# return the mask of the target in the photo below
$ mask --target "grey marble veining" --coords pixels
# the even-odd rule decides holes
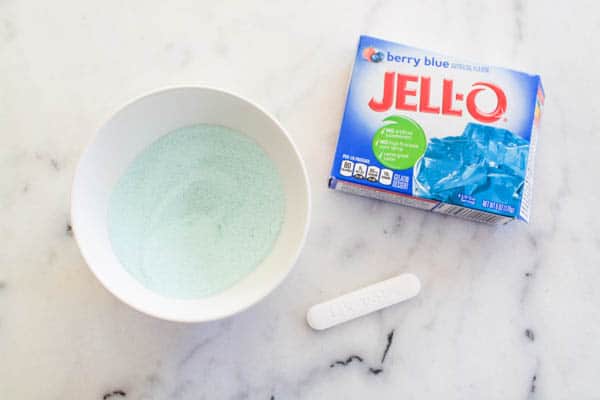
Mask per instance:
[[[46,2],[0,0],[0,304],[0,398],[13,399],[371,399],[598,399],[600,395],[596,382],[600,353],[600,254],[600,217],[596,205],[600,196],[599,135],[600,6],[594,1],[554,2],[514,0],[509,2],[461,1],[396,2],[392,1],[342,2],[238,2],[160,1]],[[227,320],[198,325],[181,325],[152,319],[128,308],[103,289],[86,267],[73,240],[69,218],[69,189],[79,154],[101,123],[128,100],[161,87],[184,84],[206,84],[231,90],[253,99],[274,114],[294,137],[307,164],[313,191],[312,223],[306,246],[293,272],[271,296],[245,312]],[[547,95],[537,156],[532,223],[490,227],[330,191],[326,183],[337,136],[356,40],[363,33],[483,62],[541,74]],[[423,283],[422,293],[414,300],[324,332],[313,332],[304,321],[306,310],[313,304],[402,272],[416,273]]]

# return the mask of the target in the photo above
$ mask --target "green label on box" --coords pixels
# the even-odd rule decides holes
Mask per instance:
[[[401,116],[389,116],[382,121],[389,123],[377,130],[372,141],[372,150],[377,160],[386,167],[397,170],[402,170],[407,169],[415,165],[416,161],[424,154],[426,147],[426,136],[421,126],[411,119]]]

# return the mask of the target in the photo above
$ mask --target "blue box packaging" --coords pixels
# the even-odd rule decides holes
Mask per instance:
[[[544,94],[539,76],[466,61],[367,36],[360,36],[329,184],[333,189],[487,223],[500,224],[516,219],[529,221],[535,150]]]

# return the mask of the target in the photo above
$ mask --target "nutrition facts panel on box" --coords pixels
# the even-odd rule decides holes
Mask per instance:
[[[339,171],[340,175],[357,179],[365,179],[370,182],[376,183],[377,182],[383,185],[390,186],[394,181],[394,176],[396,181],[393,186],[402,188],[404,183],[401,182],[403,177],[399,175],[395,175],[391,169],[382,169],[376,166],[367,164],[360,162],[356,162],[349,160],[342,160]]]

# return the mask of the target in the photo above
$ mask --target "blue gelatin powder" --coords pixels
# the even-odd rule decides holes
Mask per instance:
[[[253,271],[270,252],[280,231],[284,214],[285,197],[280,177],[274,164],[258,144],[248,137],[225,127],[210,125],[195,125],[176,130],[162,137],[147,147],[131,164],[116,185],[110,199],[108,214],[109,235],[114,251],[124,268],[145,287],[167,297],[187,299],[206,297],[220,292],[232,286]]]

